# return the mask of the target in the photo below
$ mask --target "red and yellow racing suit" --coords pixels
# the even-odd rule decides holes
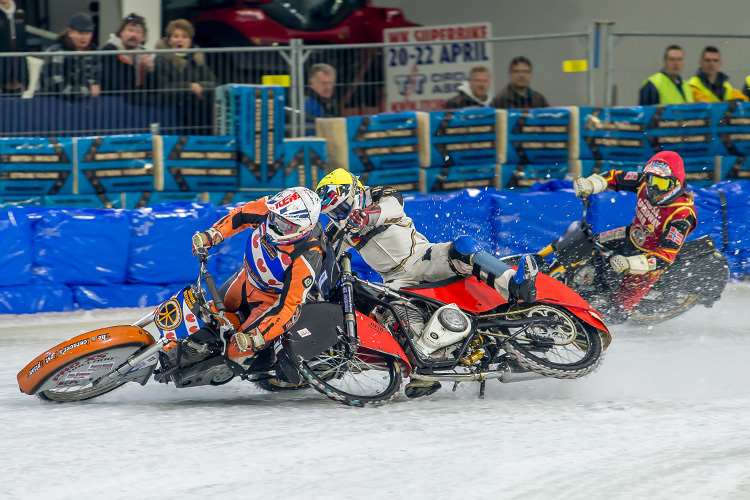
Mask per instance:
[[[265,232],[263,223],[268,212],[264,197],[234,209],[212,226],[226,239],[246,229],[253,229],[247,240],[243,269],[233,277],[224,299],[226,310],[239,312],[243,321],[239,332],[259,328],[266,342],[277,337],[294,324],[299,316],[301,305],[306,302],[322,266],[322,250],[321,245],[322,229],[319,222],[308,237],[298,242],[277,246],[269,245],[263,237]],[[231,351],[237,347],[232,342],[227,353],[230,357],[239,355]],[[245,350],[241,356],[252,354]]]
[[[624,279],[618,291],[612,299],[628,311],[635,307],[659,278],[669,264],[673,262],[687,237],[696,227],[697,217],[692,199],[684,193],[666,206],[652,205],[645,196],[644,174],[635,172],[627,172],[611,170],[605,178],[607,182],[607,189],[618,191],[630,191],[638,194],[634,221],[628,226],[600,233],[600,242],[615,249],[624,255],[630,256],[642,253],[649,261],[649,272],[640,275],[628,274]]]

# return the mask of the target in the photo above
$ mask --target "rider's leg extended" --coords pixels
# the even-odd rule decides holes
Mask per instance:
[[[449,251],[450,262],[460,274],[472,274],[481,281],[493,287],[507,300],[514,299],[533,303],[536,299],[536,276],[538,272],[538,267],[534,258],[530,255],[525,255],[520,259],[518,267],[515,271],[507,265],[481,248],[479,244],[472,238],[468,236],[461,236],[453,242]]]

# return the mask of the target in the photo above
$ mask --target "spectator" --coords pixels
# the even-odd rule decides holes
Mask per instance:
[[[122,54],[110,56],[103,58],[103,90],[123,95],[133,104],[148,104],[152,100],[143,91],[155,88],[155,80],[154,71],[155,65],[154,58],[149,54]],[[144,44],[148,33],[145,19],[137,14],[132,13],[123,19],[116,33],[111,34],[107,42],[101,49],[121,51],[144,50]]]
[[[70,20],[68,28],[60,34],[55,44],[49,47],[46,51],[58,53],[45,60],[42,72],[42,86],[43,92],[57,94],[71,100],[80,100],[92,97],[98,97],[101,93],[99,60],[89,55],[67,55],[59,53],[66,51],[82,52],[95,50],[95,46],[91,43],[94,29],[94,22],[89,14],[81,12],[73,15]]]
[[[697,74],[688,81],[693,95],[694,102],[746,101],[748,100],[739,90],[735,89],[729,84],[727,75],[720,71],[722,64],[721,56],[719,50],[713,46],[706,46],[702,53]]]
[[[25,11],[17,8],[14,0],[0,0],[0,52],[27,52],[25,24]],[[25,57],[2,57],[0,61],[0,94],[15,96],[23,93],[28,85],[28,69]]]
[[[750,75],[748,75],[745,80],[744,94],[750,99]]]
[[[336,70],[330,65],[323,63],[318,63],[311,67],[309,73],[309,87],[307,91],[307,96],[304,102],[304,109],[306,125],[314,127],[315,119],[321,117],[335,117],[339,116],[337,105],[333,98],[336,75]],[[307,135],[313,135],[311,134],[309,130]]]
[[[684,54],[682,48],[677,45],[671,45],[665,49],[664,58],[664,66],[662,71],[651,76],[642,83],[639,98],[639,105],[656,105],[679,104],[694,102],[692,92],[688,83],[684,81],[681,76],[684,62]]]
[[[523,56],[519,56],[512,59],[509,66],[509,76],[510,82],[504,90],[494,97],[489,105],[496,108],[511,109],[538,108],[550,107],[547,101],[542,94],[531,89],[529,86],[532,76],[532,65],[529,59]]]
[[[199,52],[177,52],[157,55],[155,59],[156,74],[160,88],[169,91],[167,97],[175,100],[180,109],[184,125],[189,128],[188,133],[211,134],[209,127],[212,118],[213,94],[217,81],[215,76],[207,65],[203,54]],[[191,23],[183,18],[169,22],[165,31],[166,36],[157,42],[156,49],[175,49],[184,50],[195,48],[192,41],[195,31]]]
[[[488,94],[491,80],[489,67],[481,66],[476,66],[471,69],[469,80],[460,84],[458,87],[459,94],[446,102],[444,106],[445,109],[459,109],[467,107],[481,107],[488,106],[491,100]]]

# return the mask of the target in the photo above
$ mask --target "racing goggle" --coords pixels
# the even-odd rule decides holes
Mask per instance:
[[[677,187],[677,180],[673,177],[661,177],[654,174],[646,174],[646,182],[649,187],[657,190],[661,192],[668,192]]]
[[[285,219],[277,214],[273,212],[269,212],[267,222],[268,220],[268,226],[272,228],[277,234],[286,235],[291,234],[299,230],[299,226]]]
[[[347,199],[349,195],[350,190],[349,186],[328,186],[321,197],[321,208],[324,212],[332,206],[334,207],[326,214],[330,217],[334,217],[338,220],[345,219],[349,214],[352,208]]]

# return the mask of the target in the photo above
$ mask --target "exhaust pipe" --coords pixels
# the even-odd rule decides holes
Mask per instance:
[[[455,374],[425,374],[411,373],[410,378],[428,381],[443,381],[466,382],[474,381],[481,382],[491,379],[498,379],[501,383],[519,382],[537,379],[546,378],[545,376],[531,371],[525,370],[520,367],[512,367],[507,362],[503,362],[496,370],[485,372],[477,373]]]
[[[520,382],[545,378],[545,376],[529,370],[526,370],[518,366],[512,367],[508,362],[503,362],[499,367],[500,375],[499,380],[503,383]]]

